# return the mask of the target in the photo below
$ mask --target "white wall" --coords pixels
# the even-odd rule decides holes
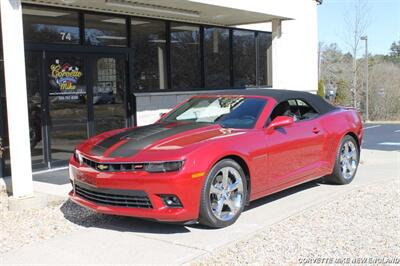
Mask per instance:
[[[280,37],[274,38],[272,50],[273,72],[273,88],[312,91],[317,92],[318,72],[318,57],[317,14],[317,4],[315,0],[249,0],[243,1],[221,0],[195,0],[195,2],[224,6],[285,17],[293,18],[293,20],[283,21],[281,27],[282,33]],[[240,27],[251,29],[272,31],[270,22],[262,24],[245,25]]]

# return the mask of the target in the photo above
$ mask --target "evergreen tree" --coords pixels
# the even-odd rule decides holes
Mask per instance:
[[[336,85],[337,85],[336,95],[335,102],[337,105],[348,106],[350,105],[350,91],[347,82],[344,80],[342,79],[338,81]]]
[[[325,98],[325,93],[324,82],[323,80],[319,80],[318,84],[318,88],[317,95],[318,95],[323,98]]]

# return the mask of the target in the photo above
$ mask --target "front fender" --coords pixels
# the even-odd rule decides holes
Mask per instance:
[[[262,180],[266,175],[266,157],[264,144],[264,135],[262,131],[256,131],[252,132],[248,132],[240,136],[230,138],[229,137],[206,143],[187,156],[187,161],[193,163],[194,169],[198,169],[200,172],[204,172],[202,183],[204,184],[206,178],[214,165],[219,161],[227,157],[233,156],[241,158],[245,163],[249,171],[250,183],[250,191],[256,191],[259,186],[263,183]]]

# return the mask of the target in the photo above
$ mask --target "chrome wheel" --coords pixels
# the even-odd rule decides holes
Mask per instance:
[[[242,178],[238,170],[232,167],[228,166],[220,169],[214,176],[211,182],[209,197],[210,197],[210,205],[212,212],[217,219],[224,221],[228,221],[232,219],[240,210],[243,204],[244,194]]]
[[[340,164],[342,176],[346,179],[351,179],[353,176],[357,168],[358,164],[358,150],[355,144],[351,141],[346,141],[343,145],[341,149],[340,156]]]

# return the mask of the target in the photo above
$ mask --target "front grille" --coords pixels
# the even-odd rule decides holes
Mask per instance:
[[[100,205],[107,205],[124,207],[139,208],[153,208],[150,200],[147,195],[144,191],[132,190],[121,190],[98,188],[92,187],[87,185],[80,182],[74,181],[74,186],[75,194],[91,202],[96,203]]]
[[[106,172],[125,171],[132,171],[143,170],[144,168],[144,164],[142,163],[99,163],[84,157],[83,156],[82,160],[86,165],[92,168],[102,172]]]

